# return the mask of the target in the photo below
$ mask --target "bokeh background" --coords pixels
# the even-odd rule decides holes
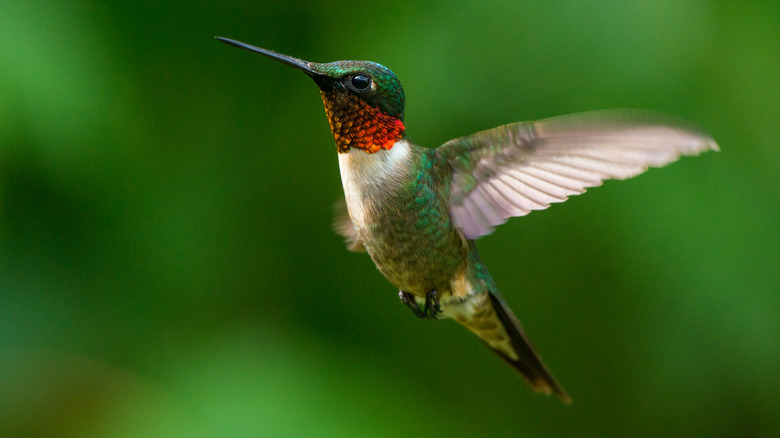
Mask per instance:
[[[39,437],[570,436],[780,436],[780,67],[780,2],[691,0],[470,2],[464,1],[335,2],[3,0],[0,4],[0,436]],[[691,121],[710,133],[723,148],[623,182],[611,182],[567,202],[510,222],[479,243],[485,261],[550,367],[575,400],[571,406],[532,393],[515,373],[454,322],[417,320],[364,254],[350,254],[330,228],[332,203],[342,196],[335,150],[316,86],[301,73],[213,40],[214,35],[227,36],[310,60],[371,59],[392,67],[405,86],[407,134],[426,147],[505,123],[594,109],[629,107],[661,111]]]

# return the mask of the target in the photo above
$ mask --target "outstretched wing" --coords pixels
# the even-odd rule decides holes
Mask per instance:
[[[468,239],[475,239],[491,233],[494,227],[503,223],[511,216],[522,216],[533,210],[546,209],[551,203],[564,201],[570,196],[583,193],[586,188],[600,185],[604,179],[626,179],[642,173],[650,167],[659,167],[674,161],[682,155],[695,155],[707,150],[718,150],[717,144],[708,136],[675,120],[651,112],[611,110],[568,115],[539,121],[509,124],[449,141],[437,149],[438,158],[448,161],[453,175],[449,191],[451,217]]]

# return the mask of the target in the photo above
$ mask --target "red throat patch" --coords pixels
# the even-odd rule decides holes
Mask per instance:
[[[351,148],[357,148],[369,153],[374,153],[382,149],[391,149],[394,144],[403,137],[405,128],[403,122],[399,119],[389,115],[350,94],[337,93],[333,91],[323,92],[322,96],[332,133],[339,153],[346,153]]]

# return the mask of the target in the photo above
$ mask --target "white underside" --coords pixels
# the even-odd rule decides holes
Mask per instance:
[[[370,154],[358,149],[353,149],[349,152],[339,154],[339,165],[347,206],[356,229],[364,228],[366,215],[375,197],[381,197],[401,182],[408,167],[407,162],[410,158],[410,144],[405,140],[398,140],[390,150],[383,150]]]
[[[407,180],[408,161],[412,158],[409,142],[400,139],[390,150],[381,150],[373,154],[356,149],[338,155],[341,177],[348,209],[354,225],[359,234],[365,227],[374,203],[381,202],[381,197],[392,192],[394,187]],[[448,293],[440,298],[443,313],[439,317],[450,318],[459,315],[468,318],[479,304],[474,299],[473,287],[468,280],[464,272],[452,279]],[[414,297],[421,306],[425,304],[425,297]]]

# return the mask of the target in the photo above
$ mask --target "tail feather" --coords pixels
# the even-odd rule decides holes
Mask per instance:
[[[548,394],[554,393],[566,404],[571,403],[571,399],[564,389],[560,386],[544,364],[541,358],[536,352],[526,335],[520,323],[511,310],[501,298],[488,291],[489,300],[485,299],[477,308],[470,318],[455,318],[461,323],[480,337],[482,341],[505,361],[519,372],[536,392]]]
[[[493,350],[518,371],[527,380],[534,390],[548,394],[555,393],[565,404],[570,404],[572,400],[566,392],[558,383],[547,368],[527,337],[520,323],[511,310],[501,299],[493,294],[489,293],[491,304],[508,335],[512,346],[516,353],[516,360],[507,356],[501,351]]]

